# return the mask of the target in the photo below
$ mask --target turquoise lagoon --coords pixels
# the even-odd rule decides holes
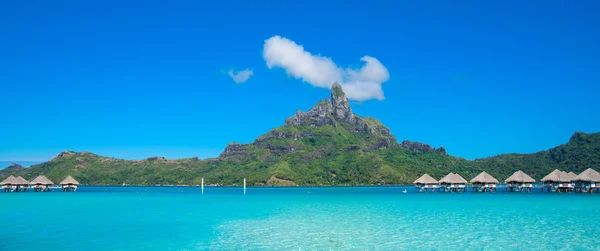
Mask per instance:
[[[54,192],[46,193],[0,193],[0,213],[2,228],[0,235],[0,250],[274,250],[397,250],[401,249],[436,250],[600,250],[600,194],[548,194],[537,190],[532,193],[506,193],[500,191],[494,194],[462,193],[418,193],[408,186],[408,193],[402,193],[403,187],[285,188],[248,188],[246,196],[241,188],[224,188],[206,187],[203,195],[198,187],[82,187],[75,193]]]

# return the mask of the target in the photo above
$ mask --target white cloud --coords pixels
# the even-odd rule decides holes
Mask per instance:
[[[241,71],[235,72],[233,70],[229,70],[228,73],[228,74],[233,80],[235,82],[239,84],[246,82],[253,74],[253,71],[248,69],[246,69]]]
[[[365,63],[363,67],[359,69],[348,68],[344,69],[335,64],[331,59],[320,55],[314,55],[309,52],[304,50],[303,46],[297,44],[289,39],[278,36],[274,36],[264,41],[263,56],[265,60],[268,68],[279,67],[284,69],[290,75],[314,86],[325,88],[330,88],[334,82],[340,83],[348,98],[357,101],[363,101],[371,99],[383,100],[385,98],[381,84],[389,80],[389,74],[384,65],[374,57],[366,56],[359,59]]]

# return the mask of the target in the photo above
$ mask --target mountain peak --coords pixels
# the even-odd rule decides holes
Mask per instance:
[[[349,102],[340,84],[336,82],[333,85],[331,89],[331,101],[333,108],[333,114],[336,118],[341,119],[345,121],[351,120],[353,116],[352,110],[350,106]]]
[[[331,89],[332,93],[332,96],[345,96],[345,91],[344,93],[342,86],[338,83],[336,82],[332,85]]]
[[[431,152],[435,151],[439,152],[444,155],[447,155],[446,149],[443,146],[439,148],[433,148],[431,145],[418,142],[413,142],[408,140],[404,140],[401,144],[400,146],[405,149],[410,151],[417,152]]]
[[[10,164],[7,168],[8,169],[21,169],[25,168],[21,165],[16,163],[14,163]]]
[[[583,132],[575,132],[571,137],[569,141],[569,142],[573,142],[584,139],[588,134],[587,134]]]
[[[361,119],[353,114],[350,104],[340,84],[334,83],[331,89],[331,101],[329,98],[320,101],[307,112],[297,111],[295,115],[286,119],[286,125],[307,126],[317,126],[330,125],[335,126],[337,121],[351,124],[355,124],[362,129],[367,129],[366,123]]]
[[[65,150],[67,151],[64,151],[59,154],[54,158],[51,161],[55,160],[66,159],[71,157],[75,155],[76,153],[76,152]]]

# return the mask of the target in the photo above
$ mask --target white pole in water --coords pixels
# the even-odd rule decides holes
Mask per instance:
[[[243,190],[244,188],[244,194],[246,194],[246,178],[244,178],[244,185]]]
[[[201,182],[201,186],[202,194],[204,193],[204,179],[202,176]]]

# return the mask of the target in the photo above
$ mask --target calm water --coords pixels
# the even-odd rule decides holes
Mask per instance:
[[[6,193],[0,192],[0,221],[2,225],[0,236],[0,250],[257,250],[389,250],[408,249],[431,250],[506,250],[517,249],[540,250],[598,250],[600,246],[600,195],[579,194],[515,193],[478,194],[470,192],[462,194],[418,194],[411,187],[406,195],[400,192],[405,188],[393,187],[329,188],[249,188],[245,196],[240,188],[206,188],[203,196],[199,188],[115,187],[81,187],[77,193]]]

